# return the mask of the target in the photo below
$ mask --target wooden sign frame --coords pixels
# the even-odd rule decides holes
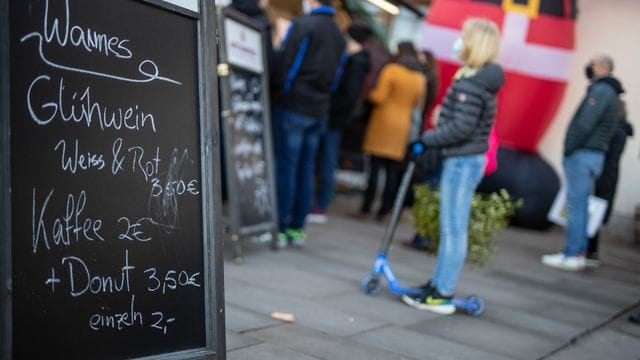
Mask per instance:
[[[198,110],[199,144],[201,191],[202,230],[203,270],[202,283],[204,300],[206,347],[150,356],[144,359],[172,359],[193,358],[226,359],[224,290],[223,283],[221,184],[218,168],[221,163],[219,151],[218,91],[215,68],[216,58],[216,21],[214,0],[131,0],[164,10],[168,12],[193,19],[196,23],[197,39],[184,39],[195,42],[197,51],[195,64]],[[10,72],[10,25],[9,2],[22,0],[0,0],[0,359],[13,359],[12,252],[11,133]],[[55,357],[65,354],[50,354]]]
[[[277,223],[278,217],[275,178],[275,160],[273,154],[271,127],[271,113],[269,95],[269,74],[266,44],[271,39],[266,39],[265,32],[246,16],[230,8],[218,9],[218,31],[220,35],[218,73],[220,84],[221,106],[221,125],[224,133],[225,165],[227,184],[232,249],[234,260],[238,262],[242,261],[242,240],[253,235],[271,233],[271,247],[275,248],[278,227]],[[232,94],[230,79],[234,70],[252,74],[261,78],[261,100],[263,133],[261,138],[264,160],[266,164],[265,171],[271,209],[270,216],[263,221],[249,224],[243,223],[241,214],[243,205],[239,197],[240,190],[235,175],[238,158],[234,156],[234,141],[230,138],[234,135],[233,124],[236,119],[232,107]],[[259,41],[254,41],[252,45],[247,45],[250,59],[244,61],[239,56],[234,61],[234,55],[231,50],[227,48],[227,36],[225,24],[230,21],[236,26],[243,27],[254,34],[259,34]],[[258,51],[252,53],[252,46],[261,47]],[[251,55],[261,60],[255,62],[251,61]]]

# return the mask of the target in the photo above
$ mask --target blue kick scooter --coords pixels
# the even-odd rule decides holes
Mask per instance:
[[[421,293],[423,289],[408,287],[403,287],[397,279],[391,269],[388,259],[388,255],[392,239],[395,232],[406,194],[410,185],[411,179],[415,170],[415,158],[425,152],[425,145],[419,142],[415,142],[411,147],[411,158],[407,168],[403,175],[399,189],[395,199],[390,220],[379,248],[371,273],[362,280],[361,285],[361,290],[368,295],[376,295],[381,292],[382,284],[381,278],[384,277],[387,281],[389,291],[393,294],[398,296],[405,295],[417,295]],[[472,316],[478,317],[484,312],[485,306],[483,301],[479,296],[460,297],[454,296],[453,302],[456,308]]]

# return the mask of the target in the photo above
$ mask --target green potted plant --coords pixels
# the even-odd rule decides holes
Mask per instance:
[[[508,225],[511,218],[523,203],[522,199],[514,200],[504,188],[497,193],[487,194],[476,193],[473,199],[469,225],[467,261],[474,265],[487,265],[496,249],[493,240],[493,236]],[[433,190],[427,185],[418,185],[414,187],[415,200],[412,208],[416,231],[419,235],[431,239],[427,246],[427,252],[434,255],[437,251],[439,242],[439,208],[440,196],[439,191]]]

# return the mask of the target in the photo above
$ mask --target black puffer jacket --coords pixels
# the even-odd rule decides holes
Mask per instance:
[[[579,149],[586,149],[607,152],[610,140],[617,125],[619,114],[619,100],[618,95],[624,92],[619,81],[612,77],[604,77],[594,81],[589,87],[586,95],[582,101],[570,124],[565,138],[564,151],[565,156],[571,155],[575,151]]]
[[[331,97],[329,124],[330,128],[342,130],[347,127],[354,111],[364,80],[370,69],[370,56],[367,50],[363,50],[350,56],[349,57],[345,66],[342,78],[337,90]]]
[[[504,76],[500,65],[491,63],[486,65],[471,77],[463,77],[455,81],[449,88],[442,102],[437,127],[423,134],[422,139],[427,146],[435,146],[442,147],[442,155],[446,157],[479,154],[485,153],[488,149],[488,138],[495,119],[496,107],[496,94],[504,82]]]

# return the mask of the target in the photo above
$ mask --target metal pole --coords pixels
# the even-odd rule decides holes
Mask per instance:
[[[391,218],[385,232],[384,237],[379,249],[379,252],[383,252],[387,254],[394,234],[397,226],[398,220],[402,211],[405,197],[411,182],[412,177],[415,169],[415,161],[410,161],[402,179],[398,192],[394,201]]]

